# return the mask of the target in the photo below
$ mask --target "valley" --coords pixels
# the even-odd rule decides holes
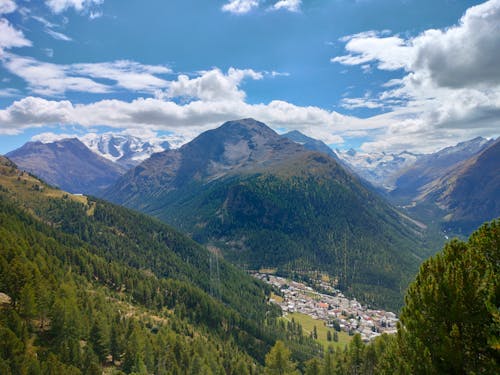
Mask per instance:
[[[330,283],[320,282],[319,286],[329,294],[317,292],[314,288],[303,283],[268,274],[255,273],[253,276],[273,286],[279,290],[279,298],[271,299],[272,303],[279,305],[283,312],[285,319],[289,316],[294,317],[302,315],[306,315],[316,321],[318,327],[323,325],[334,329],[338,332],[348,333],[351,337],[358,332],[364,342],[369,342],[384,333],[393,334],[397,332],[398,319],[395,313],[388,311],[371,309],[361,304],[355,299],[346,298],[340,290],[334,288]]]
[[[0,0],[0,375],[500,375],[500,0],[367,1],[245,0],[160,0],[138,1],[96,0]]]

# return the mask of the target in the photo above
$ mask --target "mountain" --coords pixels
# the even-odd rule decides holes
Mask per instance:
[[[443,149],[435,153],[420,156],[413,164],[397,173],[394,177],[394,188],[389,195],[393,201],[402,204],[409,204],[423,193],[426,185],[437,179],[442,178],[461,163],[470,158],[473,157],[492,144],[495,141],[486,139],[478,136],[477,138]]]
[[[156,142],[155,143],[133,136],[129,135],[106,133],[108,134],[88,134],[79,138],[85,145],[95,153],[118,164],[128,170],[129,169],[136,166],[156,152],[160,152],[170,148],[170,144],[166,141]]]
[[[49,143],[35,142],[29,142],[6,155],[21,168],[40,177],[50,184],[72,193],[95,194],[114,183],[124,172],[123,168],[116,164],[95,154],[76,138],[71,138]]]
[[[279,308],[268,303],[270,288],[165,224],[144,215],[91,197],[70,194],[52,187],[30,174],[21,171],[8,159],[0,156],[0,338],[0,373],[29,373],[20,369],[42,368],[43,373],[65,374],[102,373],[103,366],[110,373],[120,370],[126,373],[169,373],[160,369],[168,365],[176,374],[178,369],[192,373],[208,373],[195,368],[197,361],[208,364],[214,373],[246,373],[236,369],[242,366],[260,371],[266,353],[277,339],[286,341],[300,359],[306,360],[317,354],[320,347],[314,340],[298,332],[290,332],[278,324]]]
[[[342,151],[337,149],[336,152],[341,161],[343,162],[353,171],[359,176],[378,188],[385,190],[390,190],[394,189],[395,179],[395,175],[402,170],[414,164],[419,159],[421,155],[405,151],[397,154],[385,153],[369,153],[359,152],[353,149]]]
[[[445,212],[444,225],[447,230],[468,235],[482,223],[500,217],[500,138],[493,142],[487,142],[488,146],[476,155],[456,165],[445,174],[425,185],[421,190],[421,195],[417,198],[417,202],[434,203]]]
[[[281,272],[306,274],[312,271],[319,270],[339,279],[341,287],[372,303],[393,307],[401,304],[401,292],[417,269],[419,262],[428,255],[420,239],[422,228],[404,217],[382,199],[367,189],[332,158],[324,154],[306,150],[303,146],[278,135],[264,124],[252,119],[227,122],[218,128],[204,133],[178,149],[155,154],[125,175],[104,194],[106,198],[153,215],[190,234],[193,238],[221,251],[227,259],[246,268],[272,267]]]
[[[296,130],[289,132],[282,135],[282,136],[302,145],[308,150],[313,151],[321,152],[330,156],[338,161],[339,159],[335,152],[331,149],[328,145],[321,141],[307,136],[300,132]]]

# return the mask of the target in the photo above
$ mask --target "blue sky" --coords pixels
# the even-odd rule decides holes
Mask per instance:
[[[48,139],[91,132],[125,132],[153,139],[188,140],[203,131],[235,118],[254,117],[279,130],[298,130],[340,148],[356,147],[369,151],[430,151],[476,136],[497,137],[500,122],[500,1],[418,0],[181,0],[124,1],[120,0],[0,0],[0,153],[5,153],[32,139]]]

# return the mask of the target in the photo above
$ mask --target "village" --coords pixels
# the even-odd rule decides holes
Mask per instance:
[[[351,335],[359,333],[364,342],[368,342],[383,333],[392,334],[397,332],[397,325],[398,319],[395,313],[382,310],[374,310],[362,305],[355,299],[350,299],[346,297],[329,283],[322,281],[318,286],[329,294],[321,293],[303,283],[290,280],[270,274],[262,273],[254,273],[253,276],[277,288],[282,296],[269,299],[271,302],[280,306],[285,316],[289,313],[301,313],[323,322],[326,326],[334,328],[338,331],[344,331]]]

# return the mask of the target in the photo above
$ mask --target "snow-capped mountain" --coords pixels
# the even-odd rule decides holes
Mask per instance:
[[[100,134],[91,133],[80,137],[80,140],[90,149],[97,154],[107,159],[117,163],[127,168],[127,169],[136,166],[149,157],[154,153],[164,151],[170,148],[170,144],[164,140],[145,140],[135,136],[130,135],[106,133]]]
[[[368,153],[357,151],[353,149],[342,151],[337,149],[335,151],[339,158],[351,168],[357,174],[375,186],[390,190],[394,188],[395,177],[398,172],[414,164],[421,155],[406,151],[396,154],[382,152],[380,153]]]
[[[476,138],[456,144],[458,145],[447,147],[434,153],[420,156],[417,161],[407,168],[401,170],[393,177],[395,189],[391,192],[391,196],[398,201],[402,201],[414,199],[423,193],[427,189],[426,185],[435,180],[438,180],[446,175],[464,161],[478,154],[493,144],[495,140],[478,137]]]

